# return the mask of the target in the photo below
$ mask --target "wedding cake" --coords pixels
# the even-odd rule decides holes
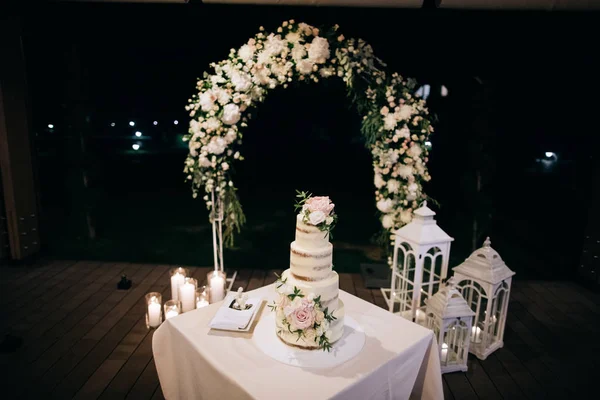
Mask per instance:
[[[344,304],[339,298],[339,276],[333,269],[332,259],[333,247],[329,240],[330,233],[335,224],[337,217],[333,211],[334,205],[327,196],[313,197],[305,192],[298,192],[299,201],[296,206],[300,211],[296,219],[296,229],[295,240],[290,247],[290,268],[284,271],[275,284],[278,298],[270,307],[276,312],[276,331],[279,338],[286,344],[306,348],[319,348],[329,351],[332,344],[342,337],[344,325]]]

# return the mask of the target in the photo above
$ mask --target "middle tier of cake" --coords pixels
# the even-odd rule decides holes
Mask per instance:
[[[332,271],[332,262],[333,246],[330,242],[325,246],[318,249],[307,249],[300,246],[295,242],[292,242],[290,246],[290,268],[293,274],[300,280],[313,281],[317,281],[328,278]]]
[[[328,277],[319,281],[306,281],[297,278],[291,269],[287,269],[282,274],[281,279],[291,286],[299,289],[304,293],[313,293],[315,297],[321,296],[320,298],[323,309],[328,308],[330,312],[338,309],[339,287],[339,277],[336,271],[330,271]]]

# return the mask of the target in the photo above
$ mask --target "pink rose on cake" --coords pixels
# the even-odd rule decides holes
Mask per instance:
[[[319,211],[323,213],[325,217],[329,216],[335,205],[331,202],[328,196],[318,196],[307,199],[305,204],[307,209],[312,213]]]
[[[303,330],[308,328],[314,325],[314,314],[313,310],[305,308],[300,308],[291,314],[291,324],[297,328]]]
[[[303,330],[313,326],[315,321],[315,311],[314,304],[311,300],[296,298],[292,303],[292,304],[286,307],[285,312],[289,323],[296,329]]]

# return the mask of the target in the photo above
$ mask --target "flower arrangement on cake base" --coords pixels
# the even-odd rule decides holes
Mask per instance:
[[[315,297],[313,293],[304,293],[296,287],[288,284],[286,279],[279,278],[275,284],[279,299],[268,306],[276,313],[277,327],[278,327],[277,334],[280,338],[291,335],[296,336],[296,345],[305,348],[318,348],[330,352],[332,344],[330,341],[332,333],[329,329],[329,324],[337,318],[326,308],[322,306],[320,296]],[[284,341],[289,343],[289,339]]]

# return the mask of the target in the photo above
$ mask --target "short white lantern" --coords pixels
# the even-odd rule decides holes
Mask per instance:
[[[428,206],[424,201],[422,207],[414,211],[413,221],[394,232],[394,251],[392,267],[391,288],[382,290],[390,311],[398,313],[405,318],[422,325],[426,325],[425,316],[425,300],[433,295],[440,287],[441,282],[446,278],[451,241],[455,240],[442,230],[437,224],[434,218],[435,214]]]
[[[457,371],[467,371],[467,365],[473,316],[475,315],[456,287],[456,281],[451,277],[438,293],[428,300],[426,309],[427,327],[433,330],[438,342],[442,374]]]
[[[509,269],[496,251],[492,247],[489,236],[485,241],[483,247],[475,251],[461,264],[453,269],[458,288],[469,305],[475,313],[471,335],[470,352],[483,360],[497,349],[503,347],[503,338],[506,320],[512,276],[516,273]]]

